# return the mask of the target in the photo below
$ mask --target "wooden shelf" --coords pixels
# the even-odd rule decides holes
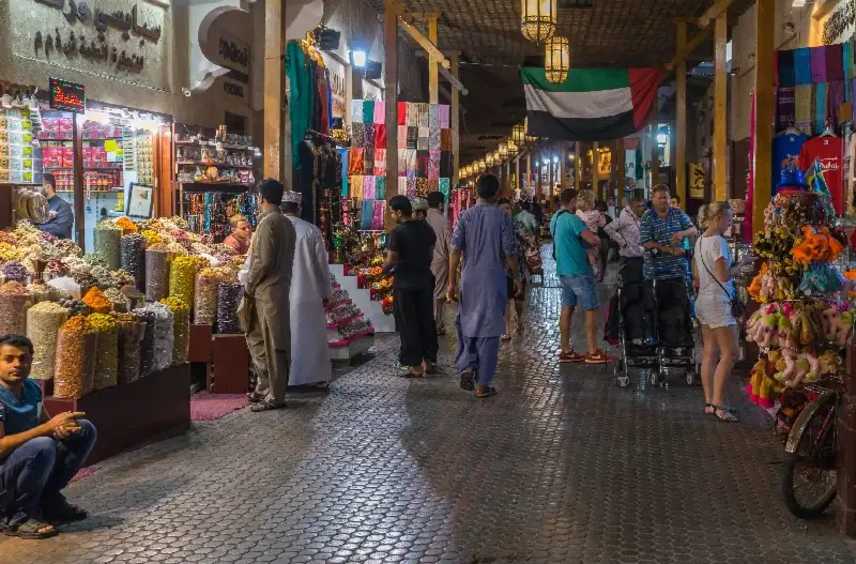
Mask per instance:
[[[180,182],[184,191],[187,192],[226,192],[241,193],[247,191],[251,185],[242,183],[212,183],[190,182]]]
[[[236,165],[221,163],[188,162],[178,162],[177,165],[180,166],[187,166],[208,167],[227,168],[246,169],[250,170],[255,167],[252,165]]]

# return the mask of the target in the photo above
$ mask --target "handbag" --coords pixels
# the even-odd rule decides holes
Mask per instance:
[[[743,317],[746,313],[746,307],[736,294],[736,289],[734,295],[730,295],[724,286],[716,276],[711,271],[707,266],[701,253],[699,253],[699,259],[705,269],[708,273],[717,283],[726,295],[728,298],[730,303],[732,316],[736,319]]]

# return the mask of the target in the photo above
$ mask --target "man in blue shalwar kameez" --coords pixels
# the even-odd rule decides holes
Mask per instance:
[[[462,255],[464,260],[461,278],[461,289],[456,321],[458,345],[456,364],[461,377],[461,387],[469,391],[475,389],[476,397],[482,398],[494,395],[497,390],[491,385],[497,365],[500,337],[505,331],[505,307],[507,300],[506,264],[514,275],[514,293],[520,292],[519,266],[516,256],[516,241],[512,221],[509,215],[494,205],[500,184],[493,174],[480,177],[477,187],[478,204],[460,214],[451,242],[449,296],[454,297],[456,293],[456,274]]]

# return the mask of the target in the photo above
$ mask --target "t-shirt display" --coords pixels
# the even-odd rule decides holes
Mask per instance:
[[[799,170],[805,171],[809,169],[814,161],[818,160],[825,180],[829,189],[832,203],[838,215],[844,212],[843,201],[843,173],[844,141],[841,137],[827,136],[822,136],[807,141],[803,144],[798,161]]]
[[[772,188],[772,193],[774,196],[780,185],[782,171],[790,169],[797,168],[801,150],[808,137],[800,133],[784,133],[773,140],[773,165]]]

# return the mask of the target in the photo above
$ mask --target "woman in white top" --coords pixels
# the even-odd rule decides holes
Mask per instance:
[[[737,417],[724,407],[723,394],[727,379],[737,359],[738,351],[738,322],[731,313],[731,300],[735,294],[733,279],[743,266],[754,261],[757,257],[745,257],[735,265],[731,253],[723,234],[729,230],[733,222],[733,212],[728,202],[714,202],[702,208],[698,220],[699,225],[705,225],[706,229],[696,242],[693,266],[693,275],[699,290],[695,307],[696,315],[701,324],[704,349],[701,370],[701,377],[706,401],[705,412],[727,422],[737,422]]]

